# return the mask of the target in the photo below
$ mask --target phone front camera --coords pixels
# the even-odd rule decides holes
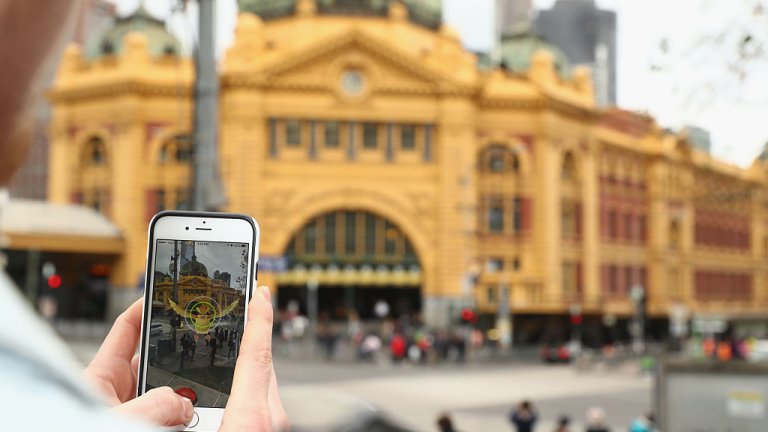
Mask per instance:
[[[185,227],[185,230],[189,230],[189,227]]]

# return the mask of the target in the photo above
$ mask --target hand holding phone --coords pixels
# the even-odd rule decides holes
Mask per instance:
[[[241,215],[166,212],[155,217],[151,226],[147,268],[147,287],[143,308],[139,301],[120,317],[85,375],[100,388],[117,410],[157,425],[177,425],[172,430],[212,431],[217,430],[287,430],[289,425],[279,397],[271,356],[272,312],[271,297],[266,286],[253,291],[258,253],[258,226],[252,218]],[[141,344],[140,356],[131,358],[140,337]],[[132,400],[130,387],[138,388],[138,397]],[[195,406],[190,417],[190,400]]]
[[[123,415],[159,426],[170,426],[190,422],[192,404],[167,387],[155,389],[134,399],[139,355],[133,356],[140,337],[141,314],[143,301],[139,299],[119,317],[96,355],[83,374],[84,378],[97,388],[115,410]],[[236,366],[232,393],[219,432],[256,430],[263,431],[286,431],[291,428],[280,399],[276,377],[271,362],[272,308],[268,287],[259,287],[250,305],[249,315],[253,317],[246,326],[241,353]]]

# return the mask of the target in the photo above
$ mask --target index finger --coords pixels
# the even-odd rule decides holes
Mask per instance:
[[[254,293],[249,305],[249,319],[244,330],[241,348],[235,370],[232,389],[227,405],[222,425],[234,426],[233,430],[249,430],[253,428],[258,431],[257,425],[271,424],[268,400],[270,382],[272,371],[272,353],[271,348],[272,336],[273,314],[270,295],[268,287],[259,287]]]
[[[129,308],[118,317],[109,333],[94,358],[93,363],[99,360],[104,356],[116,356],[131,362],[133,356],[136,350],[140,336],[143,305],[143,298],[133,303]]]

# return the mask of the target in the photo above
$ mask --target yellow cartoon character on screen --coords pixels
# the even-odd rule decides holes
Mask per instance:
[[[190,320],[194,326],[196,333],[201,334],[206,334],[214,323],[218,319],[231,313],[236,307],[239,302],[238,298],[227,307],[217,312],[216,308],[213,303],[205,300],[194,300],[192,304],[185,309],[180,308],[172,299],[167,299],[172,309],[183,317]]]

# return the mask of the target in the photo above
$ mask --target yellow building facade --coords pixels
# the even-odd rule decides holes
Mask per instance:
[[[549,52],[534,52],[527,71],[479,70],[476,55],[463,49],[458,34],[445,25],[433,28],[415,20],[412,7],[394,1],[381,14],[357,15],[326,13],[323,2],[301,0],[284,16],[265,20],[252,13],[240,13],[234,42],[220,65],[220,164],[228,205],[222,210],[251,214],[261,224],[261,256],[288,257],[287,273],[259,272],[259,282],[303,303],[301,291],[311,280],[338,293],[320,304],[337,311],[340,304],[367,309],[371,302],[409,289],[405,309],[420,312],[429,324],[444,324],[467,305],[484,314],[495,314],[502,300],[519,316],[564,316],[577,304],[586,316],[630,316],[633,311],[629,293],[633,285],[645,287],[649,315],[664,318],[679,304],[696,313],[714,312],[748,316],[768,315],[766,169],[760,159],[747,171],[727,165],[692,147],[684,134],[668,134],[646,116],[596,106],[589,70],[576,66],[566,78],[559,74]],[[49,200],[58,203],[82,202],[106,214],[122,231],[125,247],[112,273],[113,297],[120,303],[121,288],[135,287],[144,270],[148,221],[159,209],[184,208],[190,197],[193,65],[172,50],[154,50],[146,32],[127,32],[118,49],[88,60],[79,46],[68,47],[49,95],[55,107],[51,133]]]

